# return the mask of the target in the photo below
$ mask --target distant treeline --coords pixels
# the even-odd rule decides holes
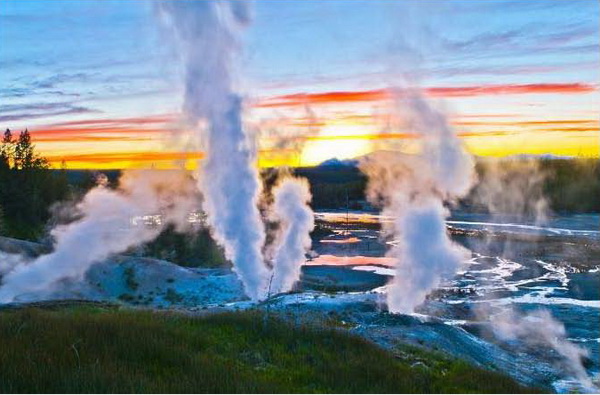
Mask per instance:
[[[598,159],[590,158],[580,158],[576,159],[527,159],[527,166],[521,166],[522,173],[517,175],[525,180],[529,177],[539,183],[540,191],[553,212],[562,213],[600,213],[600,163]],[[313,209],[331,209],[342,208],[359,209],[369,207],[365,200],[365,188],[368,180],[357,168],[348,166],[295,169],[295,174],[309,179],[313,196]],[[487,208],[481,201],[476,194],[480,185],[491,177],[501,177],[492,169],[505,168],[507,163],[515,163],[520,159],[499,159],[493,166],[490,160],[479,160],[475,168],[479,182],[468,197],[460,201],[463,209],[486,212]],[[528,192],[521,190],[505,190],[497,191],[504,194],[515,194]]]
[[[141,251],[144,256],[148,256],[159,259],[167,260],[182,266],[193,267],[218,267],[226,265],[227,261],[225,257],[224,250],[215,242],[207,228],[202,228],[192,233],[182,233],[178,232],[170,225],[154,240],[141,247]]]
[[[542,159],[523,158],[519,159],[480,160],[475,164],[479,181],[468,196],[462,200],[462,206],[470,211],[485,212],[491,207],[500,214],[531,214],[539,203],[543,203],[545,209],[555,213],[600,213],[600,163],[598,159],[583,158],[571,159]]]
[[[540,169],[545,173],[544,194],[550,203],[552,211],[559,212],[589,212],[600,213],[600,160],[596,159],[580,159],[564,159],[540,160]]]
[[[541,188],[551,210],[558,213],[566,212],[581,213],[600,213],[600,160],[593,158],[579,158],[575,159],[528,159],[528,166],[522,167],[521,177],[541,177]],[[294,175],[307,178],[310,184],[312,196],[312,208],[317,209],[362,209],[370,207],[364,193],[367,183],[367,178],[356,166],[330,166],[298,168],[291,170]],[[66,176],[69,184],[77,190],[83,190],[95,185],[95,175],[99,172],[88,170],[66,170]],[[497,173],[491,176],[491,160],[478,160],[476,166],[477,177],[480,182],[491,177],[498,177]],[[465,209],[481,211],[487,209],[471,194],[463,200],[462,205]],[[267,187],[275,182],[278,173],[271,170],[265,170],[260,172]],[[101,172],[109,177],[111,184],[117,185],[121,170],[109,170]],[[518,159],[498,159],[494,168],[506,168],[505,164],[518,162]],[[505,194],[518,191],[500,191]],[[57,174],[63,171],[53,170]],[[476,185],[473,192],[478,191]],[[534,170],[537,174],[531,174]]]
[[[323,167],[301,168],[294,170],[297,176],[305,177],[309,180],[312,196],[312,205],[314,209],[331,209],[346,208],[359,210],[365,208],[365,190],[367,183],[367,178],[358,168],[350,166],[325,166]]]

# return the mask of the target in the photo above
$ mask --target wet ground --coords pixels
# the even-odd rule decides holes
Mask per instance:
[[[430,323],[427,336],[414,330],[414,325],[401,325],[401,329],[390,325],[375,325],[359,331],[381,343],[393,339],[414,340],[417,344],[429,341],[434,347],[484,366],[498,366],[523,382],[549,387],[559,391],[573,390],[553,359],[543,353],[513,344],[508,346],[494,339],[485,328],[489,317],[511,307],[524,312],[545,308],[566,327],[568,340],[588,350],[589,354],[584,363],[590,376],[597,377],[600,366],[600,215],[559,216],[551,218],[544,224],[518,222],[510,218],[500,219],[478,214],[456,213],[446,222],[452,238],[473,252],[471,258],[455,278],[447,278],[439,289],[435,290],[412,318]],[[358,271],[377,275],[363,278],[361,286],[347,291],[362,292],[368,285],[373,287],[372,293],[380,295],[370,300],[381,309],[385,302],[383,282],[388,281],[394,273],[393,261],[385,257],[385,252],[395,240],[384,240],[378,224],[392,219],[367,213],[324,212],[317,215],[319,224],[331,233],[314,242],[315,256],[306,272],[311,273],[321,270],[338,270],[330,279],[329,287],[335,289],[337,278],[343,278],[342,270]],[[462,331],[475,336],[458,336]],[[451,330],[460,330],[452,335]]]

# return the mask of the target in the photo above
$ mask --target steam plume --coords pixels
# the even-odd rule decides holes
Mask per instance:
[[[537,224],[545,223],[550,212],[548,201],[545,197],[543,187],[547,177],[546,173],[540,169],[539,161],[531,158],[505,158],[501,160],[494,159],[484,162],[483,167],[484,173],[480,181],[473,191],[474,198],[477,203],[485,206],[492,215],[499,217],[507,215],[516,216],[520,218],[533,218]]]
[[[180,229],[187,224],[187,216],[195,204],[196,198],[195,187],[183,172],[165,174],[149,171],[132,171],[125,174],[121,179],[119,189],[112,190],[100,185],[91,190],[77,206],[81,218],[72,223],[54,228],[51,233],[56,241],[53,252],[39,257],[31,262],[21,262],[10,268],[3,278],[3,284],[0,288],[0,303],[12,302],[21,295],[50,289],[57,282],[66,278],[77,279],[82,277],[91,265],[130,248],[153,239],[158,235],[165,223],[173,223]],[[147,226],[143,224],[132,225],[131,220],[137,216],[143,216],[149,214],[162,214],[161,220],[154,226]]]
[[[250,22],[249,3],[238,1],[173,1],[159,3],[159,12],[173,32],[183,61],[185,91],[183,111],[205,146],[206,156],[202,164],[201,189],[204,195],[204,208],[217,241],[224,246],[227,258],[233,262],[234,269],[243,283],[248,296],[255,300],[265,297],[268,274],[261,252],[265,237],[264,227],[257,206],[260,184],[255,163],[255,145],[242,127],[241,112],[241,98],[234,87],[233,74],[234,59],[239,50],[241,29]],[[208,121],[205,136],[199,121]]]
[[[497,337],[504,341],[518,340],[529,346],[536,348],[550,348],[562,357],[561,366],[566,374],[576,379],[583,387],[584,392],[597,392],[599,388],[595,388],[582,363],[583,358],[588,356],[588,351],[574,344],[567,339],[564,325],[553,318],[550,312],[546,310],[538,310],[525,314],[518,313],[513,309],[507,309],[502,312],[491,317],[490,321],[493,330]]]
[[[419,135],[420,152],[416,155],[386,152],[365,158],[360,167],[369,178],[367,196],[373,202],[384,206],[383,214],[395,217],[393,224],[384,230],[397,241],[387,254],[396,260],[397,272],[388,289],[388,307],[391,312],[410,313],[423,302],[430,291],[439,285],[442,276],[454,274],[467,256],[467,251],[450,240],[445,227],[445,218],[449,215],[443,204],[467,193],[473,181],[473,161],[441,112],[437,111],[416,92],[407,96],[400,96],[398,105],[407,128]]]
[[[311,245],[310,233],[314,227],[314,215],[307,203],[312,199],[306,179],[288,177],[277,185],[274,192],[274,217],[279,221],[281,228],[275,243],[275,248],[273,280],[271,286],[271,292],[278,293],[290,291],[300,277],[300,269],[305,260],[305,255]]]
[[[0,250],[0,276],[1,276],[11,271],[14,267],[23,262],[23,256],[19,254],[14,254],[6,253]]]

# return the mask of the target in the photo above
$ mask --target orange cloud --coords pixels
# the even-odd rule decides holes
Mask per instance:
[[[284,106],[324,104],[334,103],[353,102],[376,101],[388,99],[392,97],[390,91],[385,89],[380,90],[358,91],[327,92],[323,93],[302,93],[278,96],[257,104],[257,107],[279,107]]]
[[[595,85],[579,83],[556,83],[552,84],[489,85],[458,87],[432,87],[424,89],[425,94],[434,97],[465,97],[495,95],[522,94],[569,94],[591,92],[597,89]],[[379,90],[356,91],[339,91],[319,93],[301,93],[279,96],[259,101],[255,106],[264,108],[275,107],[302,106],[306,105],[378,101],[391,99],[402,91],[387,89],[377,89]]]
[[[510,131],[479,131],[481,132],[475,131],[471,131],[467,132],[459,132],[458,135],[460,137],[484,137],[501,136],[515,135],[518,132]]]
[[[83,127],[84,122],[81,127],[74,127],[70,128],[62,127],[52,127],[41,129],[30,129],[32,141],[42,143],[54,143],[73,142],[90,143],[114,141],[114,142],[123,141],[148,141],[152,140],[154,136],[167,133],[167,129],[155,128],[143,128],[121,127],[108,126],[96,127]],[[97,120],[89,120],[90,125]],[[87,121],[76,121],[80,123]]]
[[[186,160],[190,159],[195,160],[203,158],[203,153],[199,152],[163,152],[149,151],[147,152],[129,152],[109,153],[105,152],[80,154],[56,155],[47,155],[46,158],[52,163],[59,163],[63,160],[67,162],[101,164],[116,162],[145,162],[168,161]]]
[[[415,134],[403,133],[381,133],[379,134],[366,134],[344,135],[328,135],[306,136],[301,136],[297,138],[299,139],[309,141],[339,140],[371,140],[394,139],[410,139],[419,137]]]
[[[88,142],[92,143],[97,142],[114,142],[137,141],[141,142],[146,141],[153,140],[149,137],[145,137],[141,136],[137,137],[125,136],[106,136],[84,135],[44,135],[40,136],[34,136],[34,141],[47,143],[48,142],[56,143],[73,142],[81,142],[83,143]]]
[[[579,83],[557,83],[553,84],[547,84],[495,85],[468,87],[432,88],[425,89],[426,93],[432,96],[443,97],[464,97],[490,95],[523,94],[545,94],[549,93],[558,94],[567,94],[591,92],[597,90],[594,85]]]
[[[560,128],[545,128],[541,130],[547,131],[568,132],[597,132],[599,131],[599,127],[564,127]]]
[[[504,121],[500,122],[478,121],[462,121],[458,120],[451,122],[455,125],[460,126],[536,126],[559,125],[589,124],[592,125],[600,126],[600,121],[593,119],[573,119],[569,120],[553,120],[531,121]]]
[[[79,168],[110,169],[123,168],[147,167],[151,165],[157,168],[172,168],[175,162],[182,163],[188,168],[194,168],[197,161],[204,158],[204,153],[196,151],[138,151],[108,152],[101,151],[81,154],[54,154],[44,155],[53,167],[60,167],[64,161],[70,169]],[[264,149],[259,151],[259,166],[265,167],[289,165],[293,160],[293,156],[297,152],[289,149],[278,149],[276,150]]]

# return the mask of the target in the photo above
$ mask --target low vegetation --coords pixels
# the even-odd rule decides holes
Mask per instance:
[[[298,326],[273,318],[266,321],[264,315],[258,312],[236,312],[193,317],[172,313],[125,310],[108,307],[63,307],[50,309],[30,308],[0,312],[0,336],[3,340],[0,356],[0,392],[91,393],[105,392],[134,393],[251,393],[324,392],[347,393],[415,393],[432,392],[513,393],[527,391],[506,377],[420,351],[416,354],[409,350],[395,356],[361,338],[350,335],[338,328]]]
[[[192,234],[183,234],[178,232],[170,225],[154,240],[144,245],[143,250],[144,255],[159,259],[167,260],[182,266],[191,267],[218,267],[228,265],[223,248],[218,245],[212,237],[209,230],[206,228],[199,229]]]

